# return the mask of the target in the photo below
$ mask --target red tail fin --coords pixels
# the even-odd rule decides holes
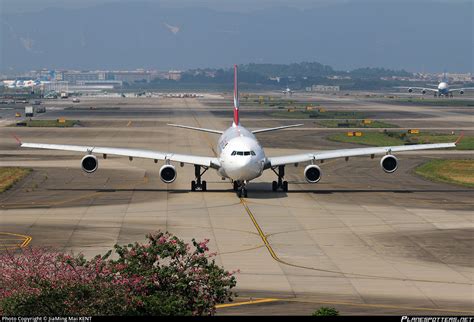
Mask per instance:
[[[234,116],[233,121],[234,125],[239,125],[239,102],[238,83],[238,78],[237,65],[234,65]]]

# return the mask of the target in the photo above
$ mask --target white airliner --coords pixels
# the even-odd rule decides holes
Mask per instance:
[[[242,126],[239,119],[239,99],[237,81],[237,66],[234,65],[234,113],[232,126],[224,131],[172,124],[168,124],[175,127],[212,133],[220,135],[217,145],[217,156],[212,157],[180,154],[147,150],[109,147],[65,145],[38,143],[23,143],[17,138],[21,147],[43,149],[73,151],[85,153],[81,161],[81,168],[88,173],[94,173],[98,168],[98,159],[95,155],[102,155],[105,160],[108,155],[128,156],[131,161],[135,158],[145,158],[152,159],[156,164],[159,160],[164,161],[164,165],[160,168],[159,173],[161,180],[166,183],[173,183],[177,176],[177,171],[172,162],[176,162],[183,166],[188,163],[194,165],[196,179],[191,182],[191,191],[200,190],[205,191],[207,187],[206,181],[201,180],[203,174],[210,168],[215,169],[221,177],[231,179],[234,185],[234,190],[238,192],[239,197],[247,197],[247,186],[248,182],[262,175],[263,171],[270,169],[277,175],[277,181],[273,181],[272,186],[273,191],[281,190],[288,191],[288,181],[283,181],[285,166],[291,164],[308,163],[304,170],[304,175],[307,182],[316,183],[320,181],[322,172],[316,162],[336,158],[346,158],[355,156],[370,155],[372,159],[377,154],[383,155],[380,161],[381,168],[387,173],[394,173],[398,167],[398,159],[392,154],[396,152],[448,148],[455,147],[459,140],[453,143],[422,144],[416,145],[358,148],[313,152],[281,156],[267,157],[255,134],[300,126],[301,124],[255,130],[251,131]]]
[[[450,89],[448,83],[446,75],[444,75],[443,79],[437,86],[437,88],[423,87],[398,87],[408,89],[408,92],[411,93],[415,90],[419,90],[422,94],[426,94],[428,92],[432,92],[435,97],[440,96],[438,97],[444,96],[449,97],[447,96],[453,97],[453,93],[458,91],[461,96],[467,90],[474,90],[474,88],[454,88]]]
[[[286,95],[287,94],[291,96],[293,92],[288,86],[287,87],[286,89],[281,92]]]

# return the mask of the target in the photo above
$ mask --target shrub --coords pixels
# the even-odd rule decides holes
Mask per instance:
[[[38,248],[27,249],[16,255],[8,253],[0,255],[0,315],[68,315],[86,316],[91,315],[211,315],[215,313],[215,305],[231,299],[234,295],[231,290],[236,284],[234,274],[216,265],[207,246],[209,239],[198,243],[193,239],[192,246],[169,233],[157,232],[147,235],[147,240],[145,244],[136,243],[123,246],[115,245],[114,250],[117,259],[111,259],[112,250],[103,256],[99,255],[89,260],[82,255],[73,256],[69,254]]]
[[[339,314],[339,310],[338,312],[335,308],[327,307],[320,307],[318,310],[313,313],[313,316],[338,316]]]

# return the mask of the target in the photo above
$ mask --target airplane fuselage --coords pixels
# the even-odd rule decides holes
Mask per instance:
[[[237,181],[248,181],[258,177],[263,173],[266,157],[263,148],[259,143],[254,134],[241,125],[233,125],[222,134],[218,141],[217,147],[221,166],[218,171],[221,176]]]
[[[444,95],[448,96],[450,92],[449,91],[449,86],[447,82],[440,82],[437,88],[438,90],[438,95]]]

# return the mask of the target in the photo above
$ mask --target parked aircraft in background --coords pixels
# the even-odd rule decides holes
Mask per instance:
[[[35,80],[29,79],[31,80],[4,80],[3,83],[4,87],[11,88],[33,88],[33,87],[41,85],[42,82],[39,79]]]

